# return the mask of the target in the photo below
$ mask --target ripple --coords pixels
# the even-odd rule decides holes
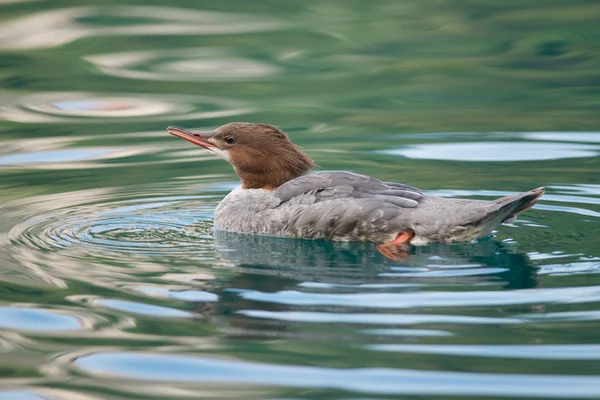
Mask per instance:
[[[113,148],[80,148],[50,150],[48,151],[27,152],[12,154],[0,155],[0,166],[7,168],[19,168],[62,169],[91,168],[109,167],[109,164],[94,163],[93,161],[104,160],[128,157],[145,153],[144,148],[129,148],[125,147]]]
[[[451,332],[441,330],[421,329],[366,329],[361,331],[361,333],[372,335],[392,336],[413,337],[417,336],[420,337],[446,337],[455,335]]]
[[[157,317],[176,318],[189,318],[193,317],[193,314],[186,311],[173,308],[148,304],[136,302],[113,299],[95,299],[92,303],[112,309],[135,314]]]
[[[218,296],[214,293],[198,290],[170,290],[165,288],[155,287],[143,287],[136,289],[144,293],[160,297],[164,297],[169,298],[176,300],[191,302],[213,302],[218,301]]]
[[[40,94],[11,96],[11,100],[0,109],[0,117],[10,121],[25,123],[56,123],[75,122],[106,123],[107,119],[129,121],[150,121],[200,119],[235,116],[245,114],[252,110],[239,100],[199,96],[169,95],[160,95],[160,99],[151,98],[151,96],[138,94],[117,96],[103,96],[99,94],[80,92],[50,92]]]
[[[116,274],[122,278],[134,279],[137,274],[156,272],[164,274],[174,262],[198,265],[214,259],[215,251],[211,234],[214,203],[209,196],[201,195],[194,196],[177,194],[197,191],[197,185],[192,188],[177,182],[179,188],[173,188],[173,183],[87,190],[34,197],[23,200],[3,203],[0,207],[5,225],[9,231],[3,235],[12,244],[10,252],[12,258],[44,282],[61,287],[67,286],[64,279],[81,279],[102,286],[111,285]],[[153,192],[161,193],[161,196],[153,196]]]
[[[463,197],[474,196],[497,197],[506,196],[515,193],[513,192],[485,190],[435,190],[433,191],[428,191],[428,194],[446,197]],[[544,195],[544,199],[549,199],[553,201],[560,202],[592,204],[596,204],[600,205],[600,199],[593,197],[580,196],[566,195],[549,193]],[[589,194],[594,195],[598,194],[591,191]]]
[[[282,321],[307,322],[314,323],[344,323],[390,325],[402,324],[403,325],[410,325],[439,323],[456,324],[474,324],[478,325],[491,324],[518,324],[523,322],[519,319],[465,316],[459,315],[410,314],[387,314],[365,313],[334,313],[316,312],[286,311],[278,312],[262,310],[241,310],[237,313],[251,318],[272,319]]]
[[[548,186],[554,189],[559,190],[569,194],[575,194],[600,195],[600,185],[590,184],[572,184],[568,185],[562,184],[564,185],[552,185]]]
[[[480,190],[434,190],[427,193],[434,196],[453,197],[484,196],[487,197],[500,197],[509,195],[514,193],[502,191]],[[600,199],[594,197],[567,195],[548,193],[543,196],[544,201],[549,201],[565,203],[570,203],[591,204],[596,205],[600,204]],[[588,216],[600,217],[600,213],[595,211],[583,208],[570,206],[560,206],[548,204],[537,204],[534,208],[538,209],[570,213]],[[581,188],[581,192],[592,195],[598,195],[591,186],[589,189]]]
[[[0,164],[21,164],[45,162],[64,162],[85,160],[102,156],[106,156],[114,151],[113,149],[93,149],[77,148],[79,149],[62,150],[16,154],[0,156]]]
[[[412,394],[501,396],[592,398],[600,396],[600,378],[593,376],[556,376],[518,374],[502,374],[432,371],[389,368],[332,368],[305,366],[292,366],[233,360],[222,360],[208,357],[124,352],[106,352],[87,355],[75,359],[74,364],[81,372],[102,378],[118,377],[148,381],[189,383],[240,384],[319,389],[333,389],[378,394]]]
[[[492,306],[526,304],[536,304],[560,302],[565,303],[591,303],[600,301],[600,286],[547,289],[531,289],[502,292],[495,291],[459,292],[439,292],[403,293],[364,293],[342,294],[306,293],[290,290],[286,290],[270,293],[254,291],[241,291],[239,296],[247,300],[279,304],[313,306],[318,305],[375,308],[391,308],[438,307],[442,308],[451,307]]]
[[[41,388],[33,388],[29,390],[25,389],[4,390],[0,390],[0,398],[3,400],[79,400],[100,400],[100,398],[79,392],[75,392],[61,389]]]
[[[424,159],[454,161],[475,161],[482,162],[505,161],[540,161],[567,158],[575,158],[596,157],[599,153],[600,148],[594,145],[580,144],[567,144],[532,142],[465,142],[463,143],[441,143],[412,145],[390,150],[382,150],[377,153],[403,156],[414,159]]]
[[[414,288],[426,286],[425,284],[411,283],[371,283],[357,284],[355,285],[351,284],[316,282],[301,282],[296,286],[303,288],[333,290],[341,288],[364,289],[380,289],[403,288]]]
[[[590,311],[581,311],[561,312],[537,314],[523,314],[518,316],[519,318],[533,322],[547,322],[551,323],[558,322],[577,322],[596,321],[600,321],[600,310],[592,310]]]
[[[0,328],[21,331],[50,332],[73,331],[82,330],[87,324],[82,317],[69,315],[50,310],[46,310],[37,308],[13,307],[0,307]]]
[[[578,142],[587,143],[600,143],[600,132],[529,132],[522,135],[527,139],[533,140],[554,141]]]
[[[41,394],[38,394],[21,390],[0,390],[0,397],[4,400],[47,400],[48,398]]]
[[[221,34],[230,34],[250,32],[265,32],[285,29],[284,25],[279,21],[261,16],[199,10],[195,9],[153,6],[124,6],[114,5],[110,7],[76,7],[32,13],[19,18],[13,18],[0,24],[0,48],[11,49],[33,49],[59,46],[88,36],[122,35],[126,36],[139,35],[147,36]]]
[[[401,272],[383,273],[378,276],[384,277],[441,277],[439,278],[448,277],[471,276],[489,275],[509,271],[507,268],[485,268],[472,269],[456,269],[436,271],[410,272]]]
[[[523,359],[542,359],[565,360],[600,360],[600,345],[577,344],[569,345],[454,345],[414,345],[392,344],[374,344],[366,347],[372,350],[390,352],[397,352],[421,354],[454,355],[478,357],[512,358]]]
[[[209,231],[195,228],[202,228],[196,224],[200,221],[209,221],[212,207],[207,209],[193,204],[193,200],[204,198],[200,196],[166,196],[162,198],[152,198],[112,202],[74,205],[37,216],[16,225],[9,231],[9,236],[14,242],[45,250],[66,248],[74,245],[83,246],[88,250],[127,252],[150,254],[165,254],[170,251],[180,252],[186,246],[197,248],[199,242],[206,238]],[[187,202],[192,208],[188,210],[181,209]],[[58,198],[65,200],[70,196],[63,194]],[[48,200],[54,196],[47,196]]]
[[[279,68],[267,62],[254,60],[231,55],[232,51],[215,49],[199,49],[192,48],[186,49],[108,54],[89,56],[85,58],[99,67],[101,71],[109,75],[127,78],[163,81],[225,81],[246,80],[264,78],[281,73]]]
[[[600,261],[594,262],[578,262],[562,264],[558,264],[546,265],[540,268],[539,274],[541,275],[545,274],[554,275],[589,274],[590,273],[600,273]]]

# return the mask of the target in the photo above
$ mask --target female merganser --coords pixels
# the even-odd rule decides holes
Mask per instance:
[[[380,251],[391,258],[397,258],[398,249],[408,244],[444,243],[474,240],[489,235],[494,227],[513,218],[535,205],[544,193],[543,187],[489,201],[446,198],[425,195],[418,189],[405,184],[384,182],[368,176],[346,172],[307,172],[316,165],[299,147],[290,141],[286,133],[272,125],[236,122],[224,125],[211,132],[195,133],[175,127],[166,128],[169,133],[206,149],[232,164],[242,184],[226,196],[217,206],[214,216],[214,229],[249,234],[343,241],[378,242]]]

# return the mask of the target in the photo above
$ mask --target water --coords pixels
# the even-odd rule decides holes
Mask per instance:
[[[600,161],[598,3],[593,1],[442,2],[356,1],[81,1],[53,2],[0,0],[0,392],[0,399],[114,399],[169,398],[291,399],[600,398],[600,228]],[[230,166],[164,131],[169,124],[200,130],[239,120],[278,124],[326,170],[349,170],[418,186],[430,194],[486,199],[545,185],[548,193],[534,209],[479,243],[417,247],[404,262],[385,259],[373,245],[294,240],[212,233],[211,217],[217,202],[238,184]]]

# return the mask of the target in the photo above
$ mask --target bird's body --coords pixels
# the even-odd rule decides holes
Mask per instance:
[[[232,123],[223,126],[208,134],[196,134],[177,128],[169,128],[170,133],[208,149],[231,163],[243,183],[221,201],[214,214],[215,229],[248,234],[345,241],[379,242],[390,245],[470,241],[488,235],[495,227],[532,207],[545,192],[540,188],[490,201],[458,199],[424,195],[420,190],[406,184],[385,182],[363,175],[346,172],[307,172],[315,164],[276,127],[264,124]]]
[[[521,194],[507,201],[486,201],[446,198],[424,195],[417,189],[403,185],[393,186],[363,175],[341,172],[318,172],[305,175],[288,182],[274,190],[236,188],[218,204],[214,217],[215,228],[234,232],[311,239],[326,239],[340,241],[391,242],[402,232],[414,232],[411,243],[420,244],[431,242],[453,242],[470,241],[489,234],[493,228],[515,215],[541,194],[541,189]]]

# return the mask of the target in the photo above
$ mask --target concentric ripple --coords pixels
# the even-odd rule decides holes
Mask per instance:
[[[600,133],[598,129],[598,15],[594,2],[402,1],[76,1],[0,0],[0,393],[0,400],[188,399],[420,399],[600,399]],[[239,183],[232,168],[207,151],[170,136],[164,129],[171,124],[199,130],[238,120],[279,124],[325,170],[348,170],[417,186],[428,195],[487,200],[544,185],[547,193],[535,207],[476,243],[417,246],[393,259],[386,258],[374,243],[345,243],[243,235],[213,231],[214,210],[219,200]]]
[[[141,117],[145,120],[177,120],[225,117],[245,114],[251,111],[248,106],[237,100],[198,96],[162,95],[158,99],[147,95],[135,95],[103,96],[98,94],[81,92],[48,92],[48,93],[29,95],[15,95],[10,97],[11,101],[0,108],[0,118],[15,122],[30,123],[64,123],[75,122],[106,123],[108,119],[127,121],[138,121]]]
[[[280,73],[280,69],[274,65],[270,63],[232,55],[232,52],[224,49],[202,49],[193,48],[186,49],[108,54],[104,54],[86,57],[87,60],[95,64],[106,74],[126,78],[166,81],[226,81],[249,80],[269,77]]]
[[[202,206],[201,196],[173,197],[128,200],[98,204],[81,204],[76,207],[58,209],[46,215],[35,217],[14,226],[8,235],[13,242],[45,250],[57,250],[76,246],[83,248],[87,252],[129,252],[139,254],[163,254],[167,252],[179,252],[187,246],[193,247],[210,233],[210,217],[211,207]],[[199,200],[197,208],[193,208],[194,202]]]
[[[213,200],[208,195],[179,195],[174,188],[169,196],[162,194],[171,191],[163,186],[137,187],[89,190],[30,198],[25,202],[6,203],[3,207],[3,218],[13,226],[6,234],[12,245],[10,254],[22,265],[28,267],[45,281],[62,287],[64,278],[86,279],[95,276],[111,276],[120,272],[164,271],[166,267],[159,262],[163,259],[200,262],[213,258],[214,248],[211,240]]]

